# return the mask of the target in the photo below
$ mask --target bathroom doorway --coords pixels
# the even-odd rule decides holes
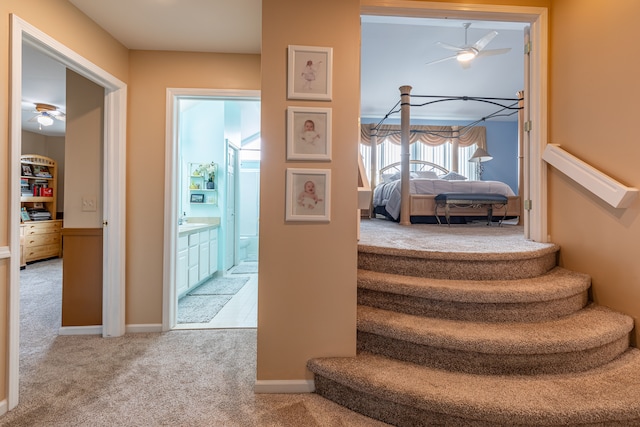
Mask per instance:
[[[195,329],[249,327],[257,327],[257,289],[258,241],[260,126],[260,108],[259,93],[212,91],[185,90],[184,94],[174,93],[171,97],[171,132],[168,132],[167,153],[171,152],[171,170],[166,173],[172,177],[168,190],[165,217],[170,223],[166,222],[165,255],[165,309],[162,329]]]

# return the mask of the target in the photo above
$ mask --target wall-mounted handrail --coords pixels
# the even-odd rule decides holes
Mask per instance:
[[[638,189],[626,186],[617,181],[569,153],[556,144],[548,144],[543,154],[543,160],[544,160],[604,201],[615,208],[628,208],[638,195]]]

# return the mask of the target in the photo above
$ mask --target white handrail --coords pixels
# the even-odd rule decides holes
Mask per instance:
[[[542,158],[557,169],[615,208],[628,208],[638,195],[638,189],[624,185],[598,170],[564,150],[558,144],[548,144],[545,149]]]

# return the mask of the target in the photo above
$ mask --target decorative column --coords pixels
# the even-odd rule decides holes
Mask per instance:
[[[410,225],[410,198],[409,193],[410,163],[410,98],[411,86],[401,86],[399,89],[401,93],[401,200],[400,225]]]

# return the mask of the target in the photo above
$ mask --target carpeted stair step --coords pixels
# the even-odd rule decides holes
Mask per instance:
[[[489,322],[500,322],[511,321],[532,322],[560,317],[581,309],[586,305],[591,281],[588,275],[574,272],[558,267],[536,278],[516,280],[503,280],[481,281],[437,279],[407,276],[363,270],[358,270],[358,304],[416,315],[463,320],[475,320]]]
[[[497,376],[460,373],[431,368],[362,352],[356,357],[311,359],[307,366],[314,374],[317,393],[350,409],[379,420],[398,426],[554,426],[578,425],[601,426],[640,426],[640,403],[636,391],[640,382],[640,349],[630,349],[614,361],[589,371],[569,374],[526,376]]]
[[[358,306],[357,332],[358,350],[375,353],[405,361],[436,368],[472,373],[504,375],[529,375],[584,371],[609,362],[629,348],[629,333],[633,327],[633,318],[593,304],[586,308],[570,315],[557,319],[534,323],[505,322],[501,323],[484,323],[421,317],[364,306]]]
[[[458,253],[426,251],[358,245],[358,269],[403,275],[443,279],[470,280],[500,280],[528,278],[538,276],[547,272],[555,267],[557,263],[557,253],[560,248],[556,245],[550,245],[541,249],[516,252],[500,253],[462,252]]]

